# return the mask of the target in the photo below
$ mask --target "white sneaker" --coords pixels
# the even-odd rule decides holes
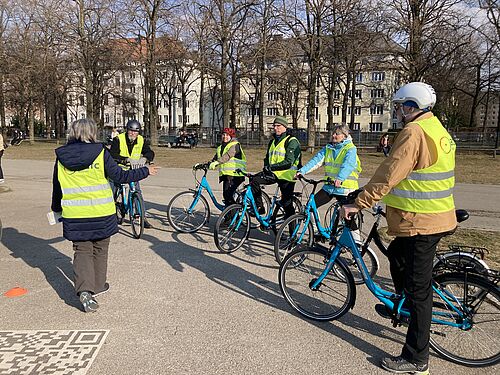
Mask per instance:
[[[0,179],[0,184],[1,184],[5,182],[5,179],[1,178],[3,179]]]

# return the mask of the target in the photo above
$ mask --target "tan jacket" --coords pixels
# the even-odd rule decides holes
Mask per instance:
[[[409,175],[412,171],[429,167],[437,161],[437,153],[434,144],[417,124],[409,122],[396,137],[389,156],[382,162],[371,179],[357,198],[355,204],[359,209],[370,208],[388,194],[390,190]],[[387,206],[388,234],[401,237],[407,237],[419,234],[423,235],[440,233],[452,230],[457,226],[455,210],[437,214],[407,212],[396,208]],[[417,123],[419,119],[427,119],[432,117],[433,113],[427,113],[415,119]]]

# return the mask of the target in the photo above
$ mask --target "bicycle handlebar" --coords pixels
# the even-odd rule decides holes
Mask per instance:
[[[326,183],[330,184],[334,181],[330,178],[317,180],[306,178],[304,175],[300,174],[296,177],[300,180],[306,181],[305,182],[316,186],[317,185],[320,183]]]

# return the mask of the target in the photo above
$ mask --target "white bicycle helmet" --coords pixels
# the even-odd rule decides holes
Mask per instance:
[[[433,87],[425,83],[419,82],[412,82],[403,86],[396,91],[393,98],[393,102],[405,105],[412,106],[416,105],[419,109],[424,110],[431,110],[434,106],[436,102],[436,95]],[[407,103],[412,102],[414,103]]]

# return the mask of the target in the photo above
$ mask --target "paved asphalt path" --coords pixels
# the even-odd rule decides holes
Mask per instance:
[[[280,295],[277,279],[277,267],[271,251],[271,235],[254,230],[245,248],[230,255],[220,254],[214,246],[211,232],[216,213],[212,213],[211,227],[203,229],[197,234],[176,234],[168,225],[165,214],[168,201],[175,193],[193,186],[192,171],[185,169],[162,169],[160,175],[151,177],[142,184],[151,222],[155,228],[147,230],[140,240],[132,239],[130,226],[126,223],[112,239],[108,272],[111,291],[99,298],[99,312],[86,314],[81,311],[70,282],[72,253],[71,243],[62,238],[60,225],[49,226],[45,217],[50,208],[52,163],[44,161],[4,160],[6,183],[0,186],[0,218],[3,223],[3,238],[0,247],[0,293],[16,286],[27,288],[29,294],[16,298],[0,297],[0,330],[69,330],[102,329],[111,331],[87,374],[382,374],[386,372],[378,368],[379,359],[388,354],[398,354],[404,341],[405,328],[393,328],[388,321],[378,317],[373,308],[375,300],[364,287],[358,285],[358,298],[354,309],[338,321],[322,323],[309,321],[295,314]],[[457,205],[475,213],[466,225],[494,229],[498,225],[500,209],[500,188],[496,186],[459,184],[456,189]],[[499,374],[500,366],[478,370],[466,368],[443,361],[432,353],[431,368],[432,374]],[[387,264],[383,260],[377,281],[383,283],[388,280]],[[211,171],[209,180],[216,189],[217,196],[221,195],[216,174]]]

